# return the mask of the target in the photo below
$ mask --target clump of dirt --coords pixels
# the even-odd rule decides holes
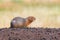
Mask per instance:
[[[0,40],[60,40],[60,29],[50,28],[8,28],[10,29],[5,28],[4,29],[0,29]]]

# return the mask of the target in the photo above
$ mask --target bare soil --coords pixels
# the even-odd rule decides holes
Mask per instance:
[[[0,40],[60,40],[60,29],[59,29],[51,28],[53,29],[49,28],[8,28],[10,29],[3,28],[5,29],[0,29]]]

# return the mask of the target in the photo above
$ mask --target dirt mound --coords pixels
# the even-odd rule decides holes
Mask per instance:
[[[0,40],[60,40],[60,29],[54,29],[56,28],[51,29],[47,28],[43,29],[44,28],[12,28],[8,29],[4,28],[6,29],[0,29]]]

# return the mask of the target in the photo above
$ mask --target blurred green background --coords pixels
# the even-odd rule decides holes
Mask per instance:
[[[26,18],[24,17],[32,16],[36,17],[36,21],[35,21],[28,26],[30,27],[36,27],[36,28],[40,27],[47,28],[45,27],[50,28],[60,28],[60,1],[58,0],[44,0],[46,1],[42,0],[0,0],[0,28],[9,28],[10,27],[10,23],[13,18],[18,16],[22,17]]]

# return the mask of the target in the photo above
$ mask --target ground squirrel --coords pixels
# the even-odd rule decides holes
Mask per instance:
[[[30,16],[26,18],[18,17],[13,18],[10,24],[10,28],[22,28],[26,27],[29,28],[27,26],[35,20],[36,18],[32,16]]]

